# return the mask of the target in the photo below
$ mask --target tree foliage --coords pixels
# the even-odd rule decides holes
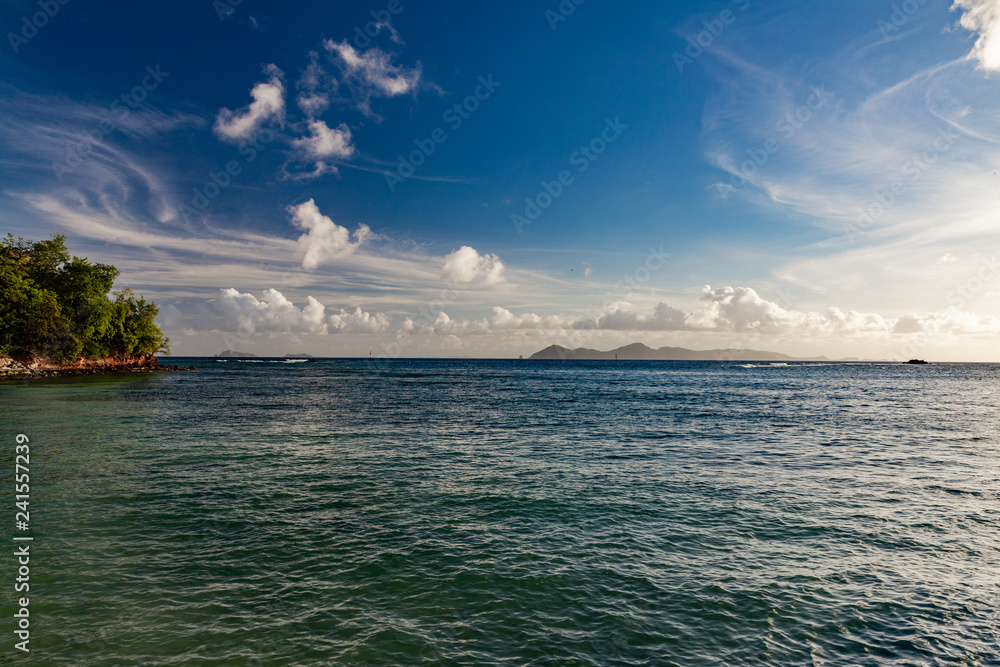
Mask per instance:
[[[56,235],[52,239],[33,242],[7,235],[0,243],[0,354],[20,358],[46,358],[56,360],[88,358],[140,356],[168,350],[168,341],[154,322],[158,310],[155,304],[135,295],[128,288],[116,292],[109,298],[118,271],[114,266],[90,263],[87,259],[71,256],[64,236]]]

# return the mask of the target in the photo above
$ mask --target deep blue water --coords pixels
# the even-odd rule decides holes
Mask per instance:
[[[1000,665],[1000,367],[991,365],[841,365],[650,362],[414,361],[325,360],[303,363],[199,362],[195,371],[151,375],[0,382],[6,462],[12,467],[14,433],[32,437],[33,665],[480,665]],[[7,609],[12,609],[12,558],[0,558]],[[2,661],[14,654],[7,630]]]

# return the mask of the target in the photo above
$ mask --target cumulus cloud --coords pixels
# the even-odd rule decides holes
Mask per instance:
[[[488,285],[504,282],[504,266],[497,255],[493,254],[481,255],[474,249],[466,245],[446,256],[442,271],[442,277],[446,280],[460,284],[466,284],[478,282]]]
[[[322,214],[314,200],[310,200],[295,206],[290,206],[288,210],[296,227],[307,232],[298,239],[299,248],[302,255],[302,267],[307,270],[313,270],[328,260],[354,253],[358,247],[372,236],[370,228],[362,223],[354,233],[355,242],[351,242],[351,233],[345,228],[336,224],[328,217]]]
[[[312,334],[319,335],[355,333],[380,333],[386,330],[391,323],[384,313],[368,313],[357,307],[353,312],[342,309],[326,318],[325,306],[312,296],[307,297],[307,304],[300,309],[278,291],[273,289],[265,290],[260,300],[251,294],[244,294],[233,288],[220,290],[220,295],[215,302],[216,307],[226,319],[226,326],[248,337],[260,333]]]
[[[971,56],[979,61],[980,65],[983,69],[995,71],[1000,70],[1000,3],[996,0],[956,0],[952,8],[965,10],[960,20],[960,25],[964,28],[979,35]]]
[[[416,323],[407,318],[402,330],[415,334],[458,335],[482,335],[507,331],[565,332],[572,331],[660,332],[745,333],[782,337],[822,339],[847,338],[883,340],[896,334],[1000,335],[1000,319],[980,316],[953,308],[937,313],[915,313],[896,318],[888,318],[876,313],[846,311],[833,307],[820,312],[790,310],[760,297],[755,290],[745,287],[725,287],[716,289],[706,286],[699,306],[688,313],[660,302],[650,313],[639,313],[631,303],[619,301],[608,305],[598,314],[580,317],[551,315],[543,317],[532,313],[517,315],[504,308],[494,307],[492,316],[479,319],[457,320],[440,311],[433,321]]]
[[[216,301],[216,306],[227,319],[227,326],[248,336],[258,332],[295,333],[325,334],[327,330],[325,319],[325,307],[314,298],[308,297],[306,306],[301,310],[275,289],[266,289],[260,301],[251,294],[243,294],[232,288],[220,290],[220,296]]]
[[[490,329],[496,330],[538,329],[543,327],[545,323],[544,319],[538,315],[529,313],[518,316],[514,315],[511,311],[500,307],[493,307],[493,316],[489,318],[489,323]]]
[[[1000,334],[1000,319],[990,316],[983,316],[963,311],[950,307],[945,311],[937,313],[908,314],[898,319],[893,326],[893,333],[906,334],[919,334],[988,335],[992,336]]]
[[[643,315],[636,312],[633,305],[627,302],[616,302],[609,305],[602,314],[596,317],[579,319],[572,323],[571,327],[575,329],[590,329],[624,331],[675,331],[687,328],[686,317],[684,313],[663,303],[658,304],[651,315]]]
[[[370,113],[370,99],[375,96],[384,97],[393,97],[413,93],[419,88],[422,74],[419,62],[415,68],[406,68],[392,63],[393,55],[374,47],[362,52],[357,51],[348,41],[336,42],[326,39],[324,47],[340,70],[342,78],[351,84],[356,94],[359,107],[366,113]]]
[[[693,328],[706,329],[716,329],[740,332],[745,331],[753,331],[761,333],[780,333],[795,325],[802,324],[807,317],[803,314],[789,311],[774,303],[761,298],[753,289],[745,287],[726,287],[714,290],[709,286],[704,286],[702,299],[703,307],[691,314],[688,321]]]
[[[264,71],[269,77],[268,81],[258,83],[251,89],[250,94],[254,101],[246,107],[234,112],[227,108],[220,109],[213,128],[217,136],[224,141],[237,142],[252,138],[265,123],[272,122],[283,124],[285,111],[283,72],[273,64],[265,66]]]
[[[709,285],[703,288],[702,307],[689,314],[685,320],[687,325],[694,330],[708,330],[734,332],[750,332],[768,335],[812,335],[885,333],[890,330],[890,323],[880,315],[874,313],[844,312],[837,308],[829,308],[823,313],[788,310],[777,304],[762,298],[753,288],[729,286],[713,290]]]
[[[329,330],[332,333],[380,333],[388,329],[390,322],[388,317],[382,313],[371,314],[358,307],[353,312],[342,309],[337,313],[330,316],[328,320]]]
[[[323,120],[310,120],[308,124],[310,135],[292,141],[292,145],[305,156],[311,158],[328,158],[347,159],[353,156],[356,150],[352,143],[352,133],[345,123],[332,130]]]

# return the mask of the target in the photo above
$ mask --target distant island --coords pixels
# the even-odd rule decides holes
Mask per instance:
[[[0,376],[20,377],[99,374],[161,370],[156,353],[169,353],[169,341],[153,321],[159,310],[155,304],[135,295],[128,287],[111,292],[120,272],[113,266],[88,262],[86,258],[71,256],[64,235],[55,235],[52,239],[33,242],[8,235],[0,243]]]
[[[233,350],[226,350],[213,356],[218,359],[227,358],[260,358],[258,354],[244,352],[240,352]],[[287,354],[281,358],[292,359],[311,359],[315,356],[305,353],[297,353],[295,354]]]
[[[630,361],[663,360],[708,361],[717,360],[764,361],[811,361],[822,362],[831,360],[824,356],[807,358],[794,357],[779,353],[746,349],[693,350],[679,347],[663,347],[655,350],[639,342],[608,351],[602,351],[585,348],[570,349],[557,345],[553,345],[532,355],[529,359],[536,360],[611,360]]]

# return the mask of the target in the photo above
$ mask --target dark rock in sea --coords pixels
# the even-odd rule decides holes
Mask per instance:
[[[911,365],[927,365],[929,362],[919,359],[912,359],[904,363]]]

